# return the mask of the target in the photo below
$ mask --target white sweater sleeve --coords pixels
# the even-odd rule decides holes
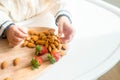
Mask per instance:
[[[10,26],[10,25],[14,24],[7,14],[4,12],[0,10],[0,37],[4,38],[5,37],[5,33],[6,31]]]
[[[56,26],[58,21],[61,16],[65,16],[68,17],[68,18],[72,24],[72,18],[70,6],[71,6],[71,1],[69,0],[59,0],[55,3],[57,4],[53,7],[52,12],[55,16],[55,20]]]
[[[57,26],[58,21],[61,16],[66,16],[69,20],[71,24],[72,22],[72,16],[69,11],[65,10],[60,10],[60,12],[59,10],[55,16],[55,22]]]

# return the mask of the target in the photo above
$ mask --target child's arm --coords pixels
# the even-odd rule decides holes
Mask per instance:
[[[71,11],[71,7],[70,9],[71,4],[69,0],[68,1],[66,0],[67,1],[63,0],[59,0],[54,3],[54,7],[52,8],[51,12],[55,17],[55,22],[57,26],[58,19],[63,16],[67,17],[69,20],[71,24],[72,22],[72,18]]]
[[[55,22],[58,27],[58,32],[61,37],[61,41],[64,43],[67,43],[71,41],[74,35],[74,30],[72,26],[72,17],[70,11],[70,4],[69,3],[70,1],[61,0],[57,0],[59,1],[57,2],[55,7],[53,8],[53,12],[51,13],[54,13],[55,17]],[[61,36],[64,35],[63,37]]]
[[[0,37],[3,38],[7,38],[9,43],[11,46],[15,46],[19,44],[27,35],[27,32],[23,29],[15,25],[7,14],[8,13],[3,12],[5,11],[0,10]]]

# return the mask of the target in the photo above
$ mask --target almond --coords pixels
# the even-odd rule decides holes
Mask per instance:
[[[34,31],[33,30],[30,30],[29,29],[28,34],[33,35],[34,33]]]
[[[51,46],[48,47],[49,52],[53,51],[52,50]]]
[[[50,44],[50,45],[53,49],[56,48],[54,44]]]
[[[26,45],[30,48],[34,48],[35,46],[36,45],[32,43],[28,43],[28,45]]]
[[[16,66],[20,63],[20,58],[17,58],[13,60],[13,65]]]
[[[23,47],[27,46],[28,42],[29,41],[24,41],[23,45],[22,43],[22,47]]]
[[[66,50],[67,49],[67,45],[66,44],[62,44],[61,50],[62,48],[62,50]]]
[[[3,63],[2,61],[1,68],[4,69],[8,66],[8,62],[4,61]]]
[[[3,80],[10,80],[10,78],[8,77]]]
[[[36,44],[43,45],[44,45],[46,41],[44,40],[38,40],[37,42],[36,40]]]
[[[31,36],[31,37],[33,41],[36,41],[40,38],[37,36]]]

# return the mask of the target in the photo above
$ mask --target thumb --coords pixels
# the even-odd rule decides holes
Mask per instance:
[[[58,35],[61,36],[62,36],[63,30],[63,23],[61,21],[58,25]]]

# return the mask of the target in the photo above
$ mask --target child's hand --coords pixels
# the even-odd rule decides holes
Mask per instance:
[[[27,37],[27,31],[26,31],[22,28],[15,25],[11,25],[9,29],[7,30],[6,34],[9,44],[14,47],[14,46],[18,45],[21,41]]]
[[[67,43],[71,41],[74,35],[74,31],[72,27],[72,25],[69,20],[66,16],[63,16],[59,18],[58,23],[58,34],[61,36],[63,33],[64,35],[65,36],[60,38],[62,39],[60,40],[64,43]]]

